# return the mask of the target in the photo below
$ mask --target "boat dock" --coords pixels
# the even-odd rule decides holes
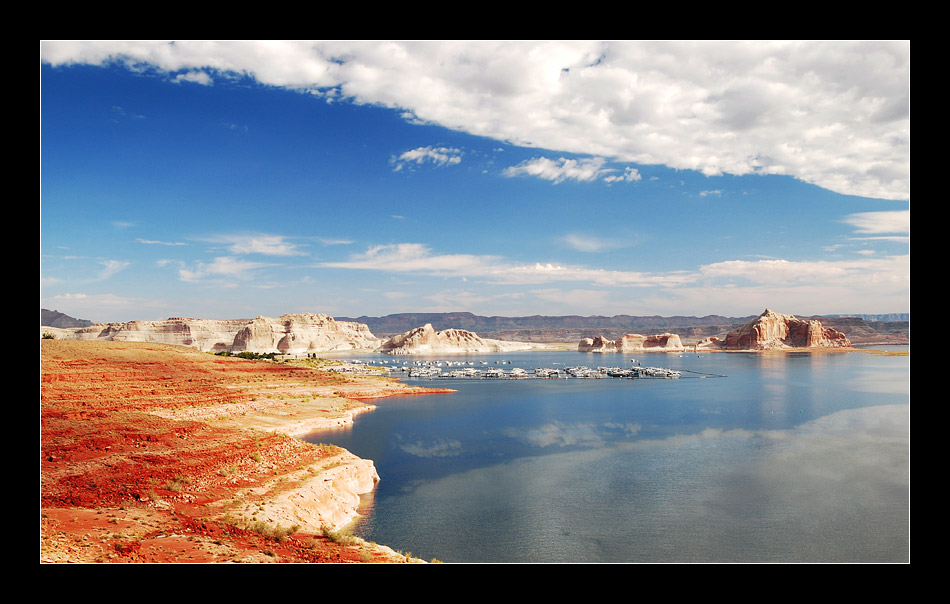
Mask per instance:
[[[509,370],[497,366],[486,367],[487,363],[481,360],[477,367],[473,361],[423,361],[419,360],[410,362],[381,360],[367,363],[356,361],[350,363],[350,371],[358,371],[361,366],[367,371],[403,375],[410,378],[494,379],[518,380],[533,379],[680,379],[684,373],[693,374],[697,377],[726,377],[660,367],[642,367],[638,365],[626,368],[622,367],[595,367],[577,366],[560,368],[546,367],[539,367],[532,370],[516,367]],[[507,361],[498,361],[503,365],[511,363]]]

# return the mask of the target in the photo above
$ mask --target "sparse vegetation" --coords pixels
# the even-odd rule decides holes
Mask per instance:
[[[362,540],[352,535],[346,534],[340,531],[335,531],[325,525],[321,527],[321,534],[327,539],[339,545],[348,546],[361,544]]]
[[[290,527],[284,527],[278,523],[274,524],[263,520],[253,520],[249,521],[238,521],[233,523],[234,525],[247,530],[255,532],[264,537],[273,541],[280,542],[293,535],[300,529],[300,525],[293,525]]]
[[[233,353],[226,351],[222,351],[214,353],[217,356],[223,356],[228,357],[232,356],[245,359],[254,360],[273,360],[278,353],[270,352],[272,353],[260,353],[245,351],[238,353]]]
[[[177,474],[172,481],[168,481],[164,486],[165,489],[174,492],[179,492],[183,484],[189,484],[191,481],[191,479],[180,474]]]

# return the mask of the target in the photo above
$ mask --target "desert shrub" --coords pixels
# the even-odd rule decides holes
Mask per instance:
[[[357,545],[362,542],[359,538],[352,535],[346,534],[340,531],[335,531],[325,525],[321,527],[321,534],[327,539],[337,544],[345,546],[352,545]]]

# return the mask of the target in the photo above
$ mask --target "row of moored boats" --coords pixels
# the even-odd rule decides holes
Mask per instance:
[[[666,368],[637,366],[628,368],[612,367],[600,367],[594,368],[582,366],[559,368],[537,368],[531,371],[516,367],[508,371],[499,367],[491,367],[484,369],[473,367],[443,370],[441,366],[433,364],[424,365],[388,367],[389,371],[405,373],[411,378],[500,379],[518,379],[541,378],[547,379],[572,378],[598,379],[605,378],[650,378],[673,379],[681,377],[681,371]]]

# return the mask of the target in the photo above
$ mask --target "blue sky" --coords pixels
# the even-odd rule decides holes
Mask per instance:
[[[47,42],[41,43],[40,306],[95,321],[155,320],[175,316],[227,319],[310,311],[349,316],[415,312],[468,311],[485,315],[751,315],[769,308],[794,315],[909,312],[909,42],[762,43],[614,42]]]

